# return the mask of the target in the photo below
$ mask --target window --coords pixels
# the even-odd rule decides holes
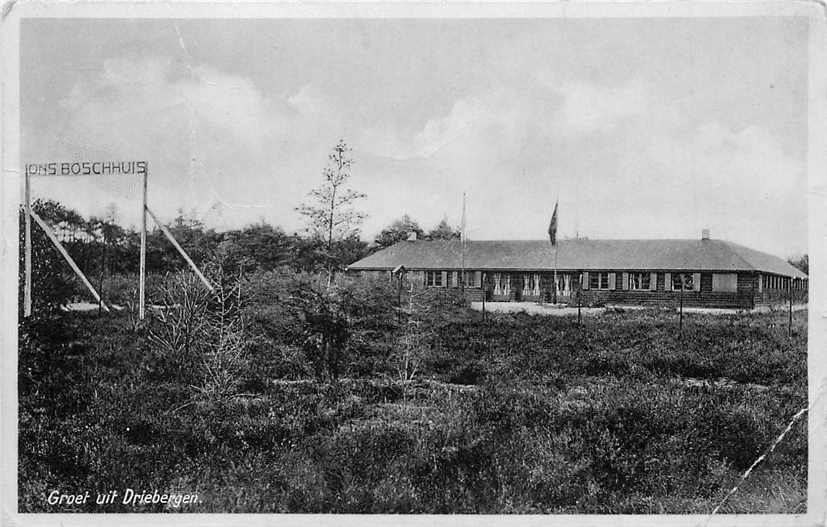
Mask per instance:
[[[566,274],[558,274],[557,279],[557,294],[564,296],[569,296],[571,293],[571,279],[570,275]],[[536,290],[539,291],[540,287],[540,277],[538,274],[535,279],[537,283],[536,286]]]
[[[425,285],[428,287],[442,287],[442,271],[425,271]]]
[[[481,287],[480,281],[480,277],[481,273],[474,271],[465,271],[465,278],[464,285],[467,287]]]
[[[589,272],[589,285],[590,289],[609,289],[609,272]]]
[[[533,276],[530,274],[524,274],[522,280],[523,287],[522,292],[523,295],[530,295],[533,288]]]
[[[712,291],[717,292],[737,292],[737,273],[712,273]]]
[[[693,276],[691,273],[672,273],[672,289],[678,291],[682,289],[685,291],[690,291],[694,289]]]
[[[651,282],[651,274],[647,272],[648,273],[629,273],[629,290],[649,290]]]

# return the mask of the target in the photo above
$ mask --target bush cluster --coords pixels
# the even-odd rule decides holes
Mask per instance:
[[[232,294],[245,359],[232,388],[221,397],[203,397],[193,390],[214,347],[197,345],[190,362],[158,345],[159,320],[134,328],[125,311],[99,317],[96,313],[57,313],[58,324],[27,329],[20,341],[20,511],[57,511],[42,499],[46,490],[134,488],[197,491],[203,500],[189,512],[468,513],[706,513],[712,509],[806,402],[806,329],[803,315],[798,315],[791,340],[779,314],[726,317],[687,316],[682,336],[673,315],[651,311],[607,314],[578,326],[569,318],[502,315],[483,320],[451,295],[397,299],[390,283],[343,280],[329,289],[324,277],[264,271],[247,275]],[[807,427],[800,421],[729,503],[725,512],[801,512],[806,495]],[[318,375],[323,326],[332,321],[345,330],[337,376]],[[399,377],[400,346],[414,330],[419,336],[406,358],[419,361],[415,376]],[[301,304],[302,284],[323,300],[310,310]],[[135,509],[113,504],[107,511],[131,512]],[[214,315],[216,306],[207,301],[202,312]],[[210,343],[219,327],[214,325],[205,335]],[[94,504],[71,510],[100,511]],[[168,511],[157,505],[137,510]]]

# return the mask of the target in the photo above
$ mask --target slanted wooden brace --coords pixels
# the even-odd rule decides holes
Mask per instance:
[[[214,287],[198,268],[183,248],[177,242],[170,231],[160,221],[150,209],[146,207],[146,211],[168,239],[186,261],[190,267],[208,289],[212,292],[214,291]]]
[[[24,192],[25,225],[24,272],[24,317],[30,317],[32,310],[32,260],[31,237],[31,218],[35,219],[64,258],[104,310],[109,311],[109,307],[102,301],[100,296],[43,219],[31,209],[30,176],[62,176],[113,175],[142,175],[141,217],[139,279],[139,319],[145,319],[146,258],[146,217],[148,213],[191,268],[210,291],[214,291],[214,287],[198,268],[186,252],[174,238],[171,233],[147,207],[147,191],[149,167],[147,161],[85,161],[83,162],[57,162],[41,164],[30,164],[25,167]]]
[[[102,300],[98,293],[62,245],[50,228],[33,210],[30,210],[30,214],[44,231],[75,273],[77,274],[87,288],[105,311],[109,312],[109,308]],[[29,306],[29,313],[31,310],[31,306]]]

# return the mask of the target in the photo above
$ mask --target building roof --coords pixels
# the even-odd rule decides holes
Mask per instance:
[[[557,247],[557,270],[657,270],[716,271],[757,271],[798,278],[807,278],[805,274],[781,258],[722,240],[709,239],[705,240],[674,239],[656,240],[604,240],[571,239],[559,241]],[[505,240],[501,241],[467,241],[465,251],[465,268],[471,270],[517,270],[550,271],[555,268],[555,251],[546,240]],[[402,264],[409,269],[438,270],[461,269],[461,242],[457,240],[434,240],[402,241],[349,265],[350,270],[390,270]]]

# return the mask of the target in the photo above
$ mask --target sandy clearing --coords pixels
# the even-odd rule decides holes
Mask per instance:
[[[564,316],[577,315],[577,308],[561,304],[543,304],[532,302],[486,302],[485,307],[486,312],[505,313],[518,313],[522,312],[533,315]],[[768,313],[774,311],[786,311],[786,307],[778,306],[773,309],[767,306],[762,306],[749,310],[726,308],[716,308],[684,307],[684,313],[691,314],[731,315],[753,313]],[[659,309],[653,306],[625,305],[608,305],[604,307],[582,307],[581,311],[583,315],[598,315],[613,311],[628,311],[652,309]],[[471,308],[477,311],[482,311],[482,302],[471,302]],[[802,311],[807,309],[807,304],[798,304],[793,306],[793,311]],[[669,307],[660,307],[661,310],[677,312],[677,308]]]

